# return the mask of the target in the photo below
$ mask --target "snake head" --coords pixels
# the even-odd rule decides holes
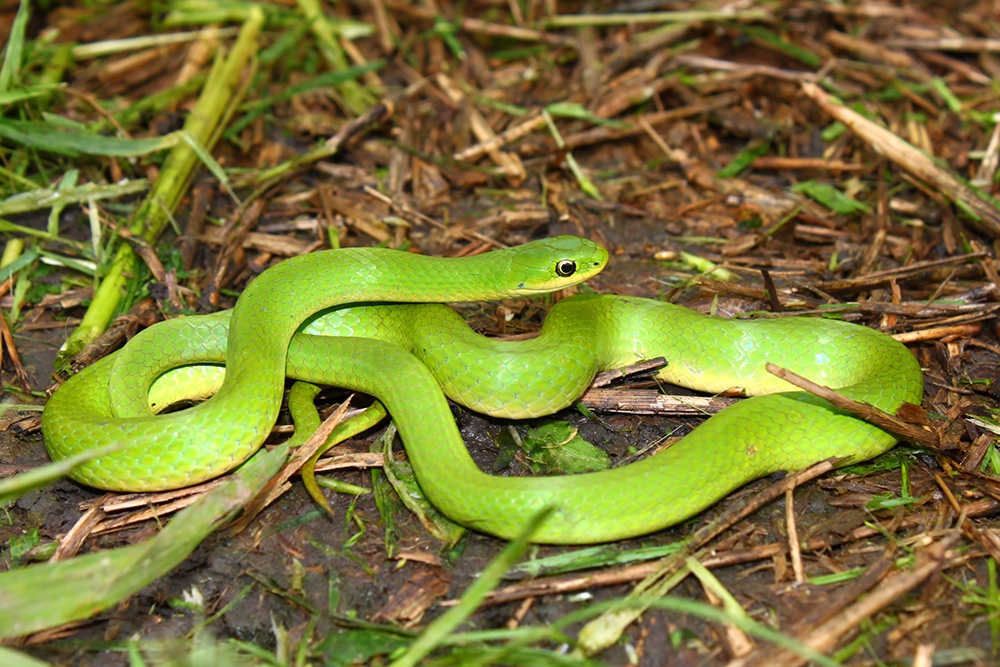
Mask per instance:
[[[583,282],[602,270],[608,261],[608,251],[593,241],[572,236],[559,236],[532,242],[503,251],[511,253],[510,275],[519,279],[512,287],[511,294],[521,296],[554,291]]]

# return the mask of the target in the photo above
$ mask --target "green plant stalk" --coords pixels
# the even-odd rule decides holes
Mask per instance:
[[[350,67],[343,51],[338,43],[332,27],[323,13],[318,0],[298,0],[298,4],[304,15],[310,23],[310,29],[320,45],[322,54],[334,71],[343,71]],[[349,112],[355,115],[361,115],[377,102],[376,98],[354,79],[338,83],[337,87]]]
[[[214,145],[225,135],[226,129],[232,125],[232,120],[238,111],[243,100],[257,78],[259,62],[255,51],[250,62],[249,70],[242,80],[242,84],[236,93],[234,99],[235,103],[230,104],[225,107],[221,122],[217,123],[209,141],[209,145]],[[229,182],[225,180],[224,187],[238,203],[236,195],[232,190]]]
[[[217,136],[216,126],[232,101],[232,94],[245,66],[257,49],[256,38],[264,22],[264,13],[255,9],[241,29],[239,36],[227,58],[217,60],[195,107],[186,120],[184,130],[211,151],[211,137]],[[178,142],[168,157],[160,175],[134,218],[130,231],[151,242],[158,237],[182,198],[198,161],[196,153],[187,142]],[[63,359],[73,356],[104,331],[117,309],[122,297],[127,280],[126,276],[134,266],[135,257],[131,247],[123,244],[119,248],[108,270],[95,293],[94,299],[79,325],[59,351]]]
[[[603,201],[603,198],[596,186],[586,175],[579,166],[571,152],[566,151],[564,158],[571,172],[574,176],[583,192],[597,201]],[[565,143],[560,134],[552,118],[546,108],[542,113],[553,137],[559,149],[565,149]]]
[[[42,85],[63,86],[63,80],[66,70],[73,65],[72,44],[68,43],[63,43],[51,46],[51,53],[44,68],[38,77],[35,85]],[[57,89],[49,93],[46,98],[53,102],[62,101],[65,95]]]
[[[94,58],[130,51],[136,51],[156,47],[164,47],[169,45],[209,38],[220,39],[228,38],[237,32],[233,28],[206,28],[198,31],[179,33],[169,33],[103,41],[75,46],[72,50],[72,55],[78,60]]]
[[[682,251],[677,254],[681,262],[689,266],[697,271],[702,275],[711,275],[715,278],[726,281],[732,281],[739,277],[734,273],[702,257]]]
[[[740,618],[748,623],[754,622],[734,597],[710,571],[696,559],[689,557],[685,562],[688,569],[699,581],[704,587],[716,595],[722,602],[725,612],[731,616]]]
[[[305,153],[292,158],[269,169],[264,170],[254,175],[252,180],[248,180],[245,184],[254,185],[258,191],[266,190],[283,177],[306,165],[313,163],[336,154],[340,148],[340,144],[332,144],[328,140]]]
[[[361,495],[371,493],[370,489],[360,486],[340,481],[335,479],[323,477],[317,477],[315,481],[318,485],[338,493],[344,493],[354,495]]]
[[[56,237],[59,235],[60,225],[60,216],[66,205],[61,199],[61,193],[72,190],[77,184],[79,177],[79,170],[75,169],[68,169],[60,179],[57,188],[57,193],[51,206],[47,225],[46,229],[51,236]],[[88,206],[90,210],[90,217],[93,218],[97,215],[92,199],[88,198]],[[95,259],[99,258],[95,251]]]

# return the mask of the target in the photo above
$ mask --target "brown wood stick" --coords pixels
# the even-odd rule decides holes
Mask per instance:
[[[633,414],[684,416],[709,416],[728,408],[743,399],[699,396],[670,396],[651,390],[604,389],[597,388],[586,391],[578,401],[587,407],[595,410]]]
[[[951,326],[936,327],[891,335],[894,339],[902,343],[909,343],[940,339],[951,336],[962,337],[970,337],[978,335],[982,329],[982,322],[976,322]]]
[[[836,407],[848,411],[862,419],[912,442],[915,442],[937,451],[942,449],[940,440],[935,433],[903,421],[897,417],[875,407],[848,398],[827,387],[815,383],[791,371],[768,362],[765,367],[768,372],[806,391],[826,400]]]

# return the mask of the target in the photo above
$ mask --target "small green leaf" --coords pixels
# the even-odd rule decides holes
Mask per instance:
[[[808,67],[818,69],[823,63],[822,58],[816,54],[787,41],[775,33],[765,28],[751,25],[747,25],[740,28],[744,33],[769,45],[797,59]]]
[[[160,137],[141,139],[126,139],[90,134],[68,132],[49,123],[11,121],[0,118],[0,137],[21,145],[72,157],[77,157],[82,154],[124,157],[139,156],[173,147],[177,141],[178,133],[174,133]]]
[[[770,149],[770,143],[766,141],[756,140],[749,143],[746,148],[739,152],[734,158],[732,162],[716,174],[718,178],[732,178],[737,176],[745,169],[749,167],[754,160],[767,154]]]
[[[849,197],[836,188],[828,184],[810,180],[793,186],[792,190],[806,195],[835,212],[843,214],[851,214],[857,212],[871,212],[870,207],[863,203]]]
[[[12,535],[10,539],[10,557],[14,563],[19,563],[23,557],[40,543],[39,533],[37,528],[33,528],[21,535]]]
[[[527,463],[534,472],[543,474],[560,473],[577,473],[608,469],[610,465],[610,459],[607,453],[591,444],[579,436],[576,428],[566,422],[555,420],[545,420],[538,426],[529,430],[521,446],[522,451],[527,458]]]
[[[342,629],[331,632],[317,648],[317,652],[325,657],[325,664],[334,667],[345,667],[349,665],[367,664],[376,656],[387,656],[410,643],[412,634],[390,627],[370,627],[355,629]]]
[[[64,87],[65,83],[59,83],[55,84],[41,84],[29,87],[6,91],[0,94],[0,107],[16,103],[24,100],[49,94],[53,90]]]
[[[550,115],[554,116],[584,120],[595,124],[606,125],[625,128],[630,126],[627,123],[600,118],[596,116],[590,111],[580,104],[571,102],[559,102],[548,105],[546,108]]]
[[[929,82],[936,92],[942,97],[949,108],[952,112],[958,114],[962,113],[963,109],[962,103],[948,87],[941,78],[936,77]]]
[[[448,545],[454,545],[462,536],[465,529],[442,514],[431,504],[420,487],[412,468],[407,462],[397,461],[391,454],[391,438],[385,438],[383,471],[402,503],[415,514],[420,522],[435,538]]]

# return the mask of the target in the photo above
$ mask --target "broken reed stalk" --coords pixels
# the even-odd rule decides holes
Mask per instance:
[[[966,184],[922,151],[887,129],[836,102],[834,98],[812,83],[802,83],[802,90],[822,107],[824,111],[848,127],[877,152],[885,156],[944,194],[969,214],[978,229],[993,238],[1000,238],[1000,209],[996,201]]]
[[[233,102],[233,93],[246,65],[257,49],[257,36],[264,24],[264,14],[258,9],[254,9],[242,27],[238,37],[226,60],[217,60],[196,105],[185,121],[184,131],[209,151],[218,135],[217,128]],[[186,190],[198,161],[196,151],[185,142],[179,142],[171,151],[161,172],[135,216],[130,232],[151,242],[157,238],[173,214]],[[77,329],[72,333],[60,349],[60,355],[65,359],[73,356],[104,331],[117,309],[136,256],[129,244],[122,244],[97,289],[93,300]]]

